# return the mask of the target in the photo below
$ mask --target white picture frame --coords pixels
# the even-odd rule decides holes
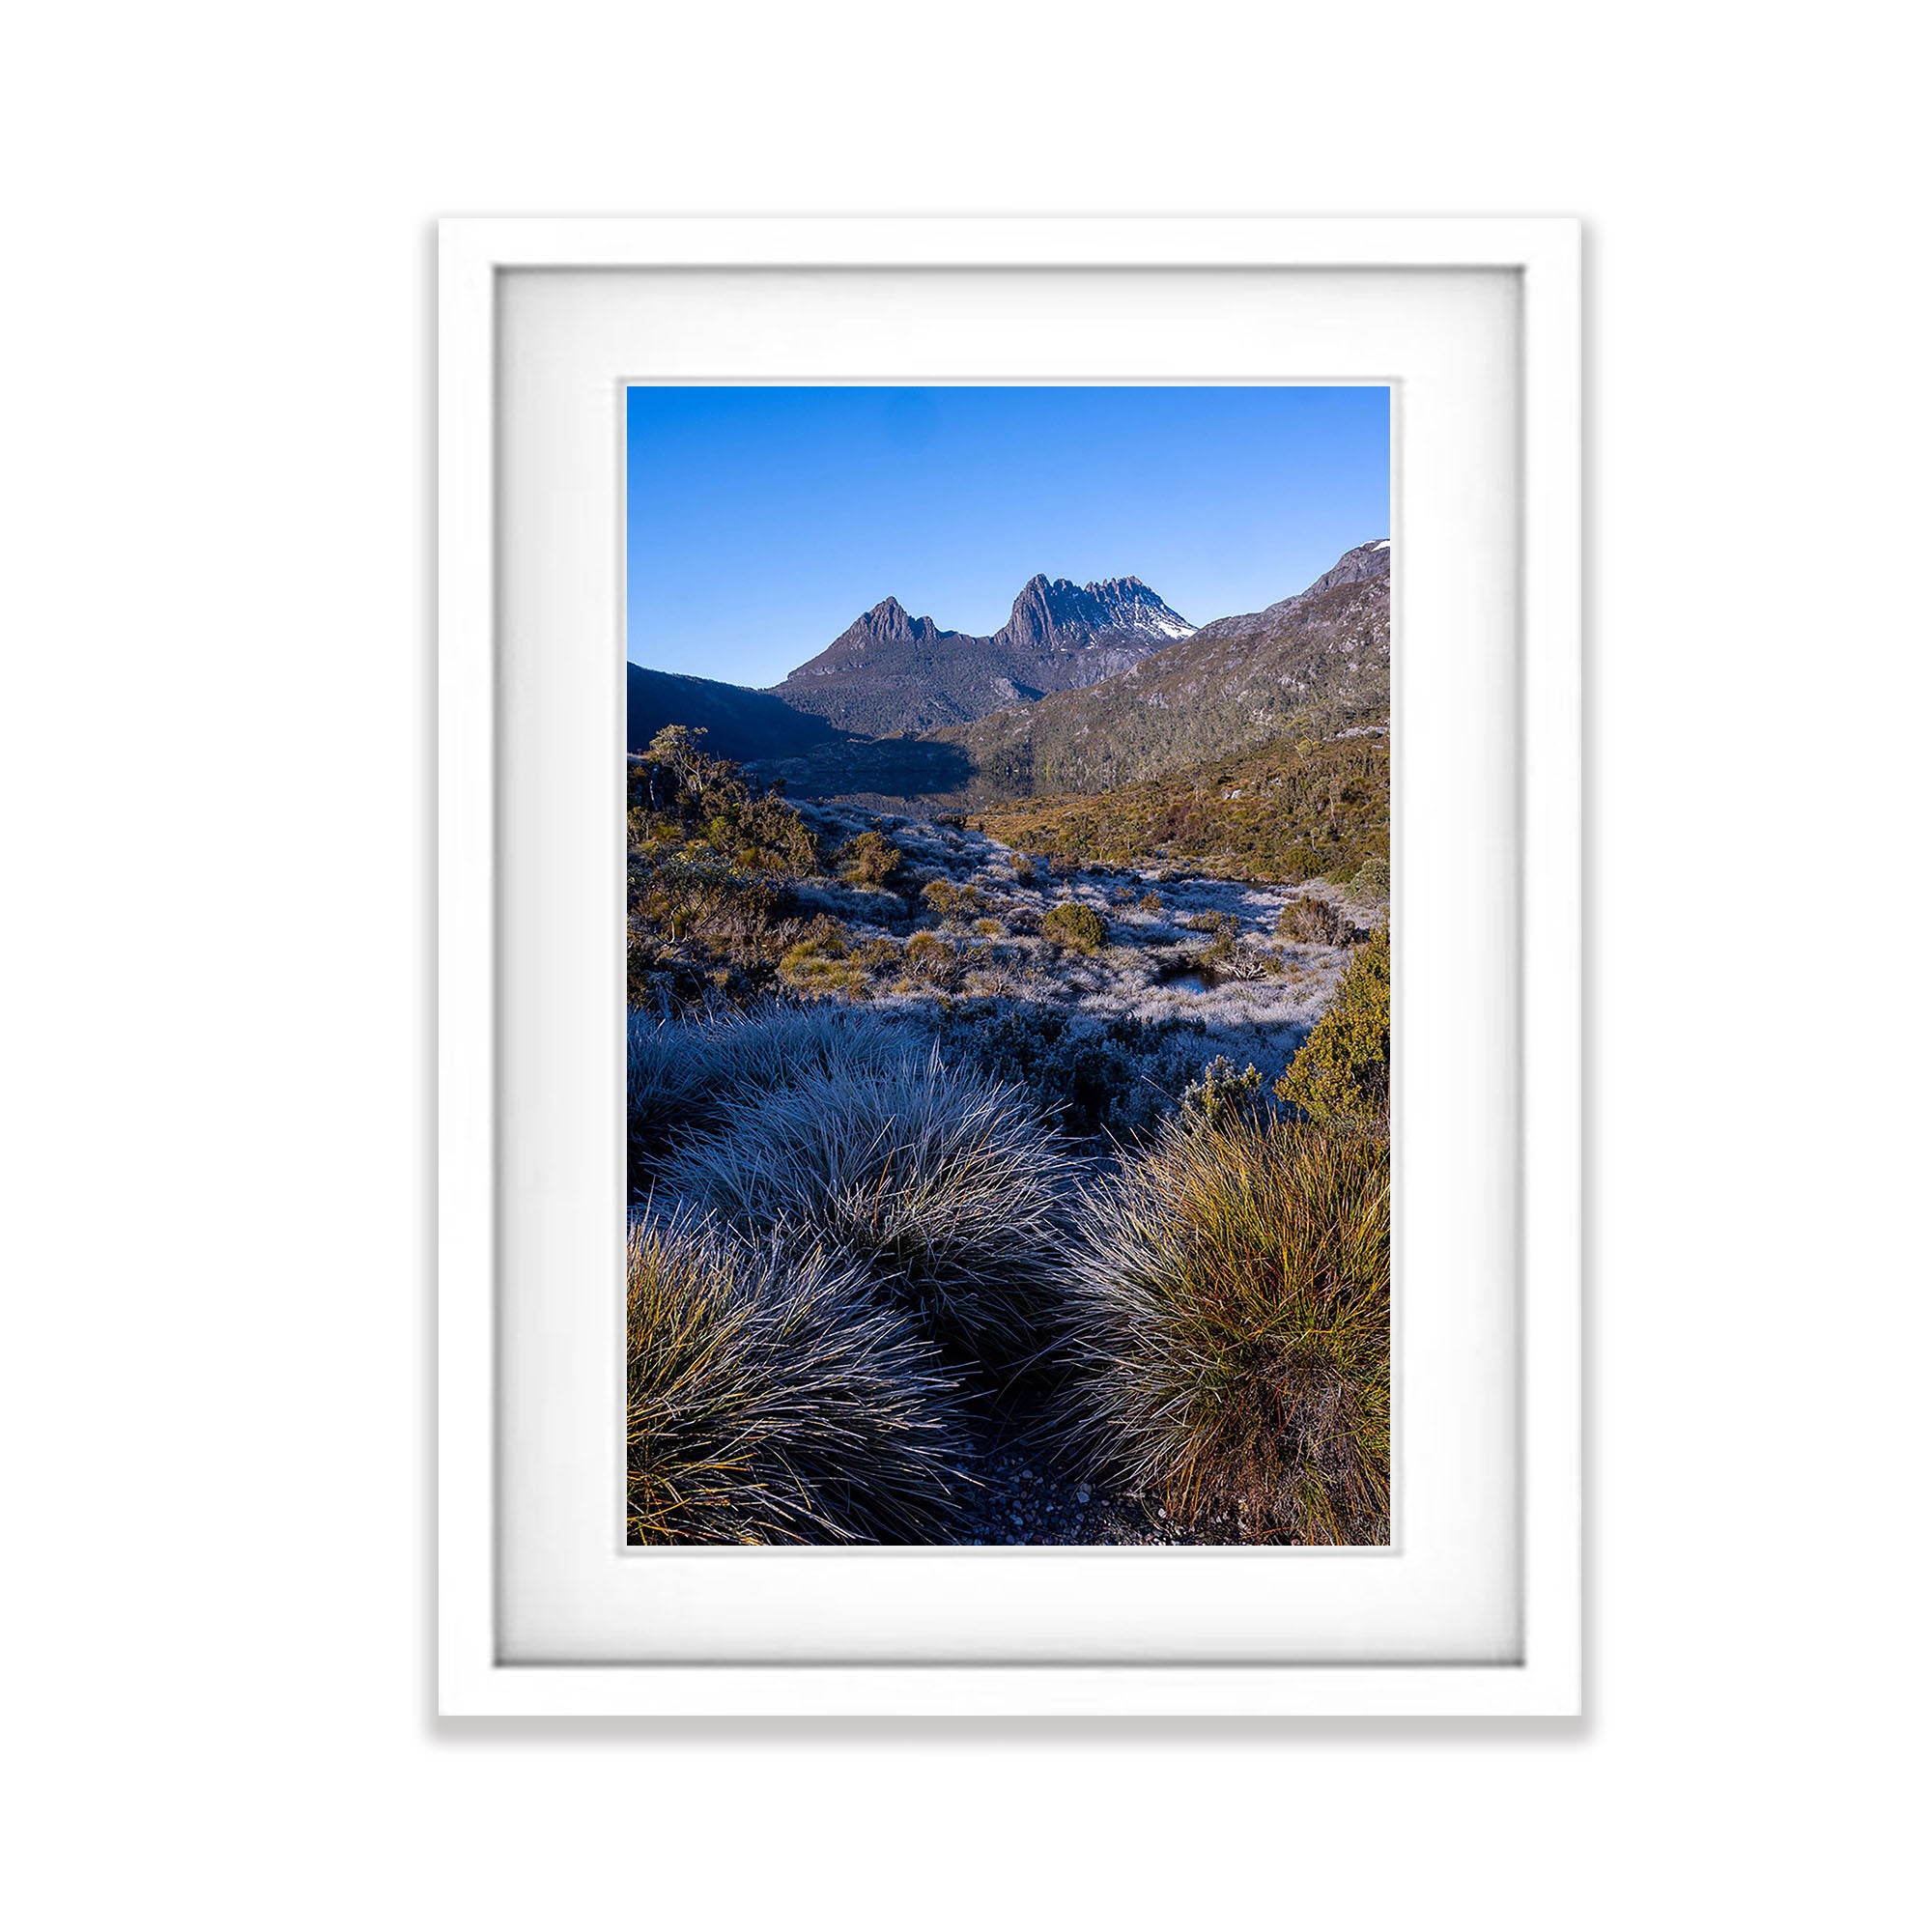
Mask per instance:
[[[886,1716],[1571,1716],[1582,1708],[1580,1351],[1580,232],[1570,219],[458,219],[441,224],[440,351],[440,1089],[439,1673],[444,1715]],[[873,270],[1097,270],[1208,277],[1231,270],[1487,270],[1513,276],[1519,288],[1518,497],[1519,960],[1516,1254],[1518,1611],[1511,1655],[1460,1661],[612,1661],[512,1660],[503,1645],[501,1369],[497,1354],[499,1157],[498,790],[499,296],[503,276],[528,270],[712,270],[724,269],[807,275]]]

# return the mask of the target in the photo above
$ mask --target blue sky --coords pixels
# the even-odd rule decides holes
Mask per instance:
[[[1036,571],[1079,582],[1135,574],[1192,623],[1257,609],[1301,590],[1350,547],[1389,533],[1389,392],[1364,387],[637,387],[628,390],[628,655],[639,664],[759,687],[774,685],[888,594],[946,628],[986,636],[1004,624],[1018,590]]]

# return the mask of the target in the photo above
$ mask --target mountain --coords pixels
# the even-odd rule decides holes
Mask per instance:
[[[705,678],[659,671],[629,663],[627,667],[627,745],[632,752],[641,751],[664,724],[677,723],[707,731],[703,749],[712,755],[739,761],[797,757],[818,747],[835,746],[847,735],[820,719],[802,714],[770,695]]]
[[[1321,739],[1351,727],[1388,721],[1390,697],[1389,543],[1382,538],[1354,548],[1304,591],[1256,613],[1220,619],[1093,686],[1043,696],[1037,702],[933,732],[924,742],[960,752],[971,775],[948,802],[981,804],[1049,793],[1095,793],[1198,762],[1233,755],[1283,738]]]
[[[1388,577],[1390,545],[1386,537],[1352,549],[1303,592],[1275,604],[1259,612],[1221,618],[1200,628],[1195,636],[1208,640],[1262,636],[1278,630],[1299,604],[1340,585]]]
[[[986,638],[942,629],[928,616],[912,616],[891,596],[855,620],[826,650],[790,673],[770,695],[786,705],[844,731],[884,738],[974,722],[1005,706],[1029,703],[1046,694],[1088,687],[1195,633],[1155,592],[1134,576],[1080,585],[1037,575],[1020,590],[1006,625]]]

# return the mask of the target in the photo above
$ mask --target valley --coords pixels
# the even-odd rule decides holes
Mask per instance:
[[[1130,1543],[1385,1542],[1388,1531],[1389,547],[1376,541],[1267,611],[1193,627],[1134,578],[1080,586],[1036,577],[993,639],[962,637],[886,600],[768,693],[634,668],[627,790],[632,1542]]]

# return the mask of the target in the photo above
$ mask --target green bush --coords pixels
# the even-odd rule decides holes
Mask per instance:
[[[1391,888],[1391,873],[1389,864],[1383,859],[1372,859],[1363,863],[1350,879],[1349,890],[1351,897],[1366,903],[1387,902]]]
[[[627,1533],[631,1544],[931,1541],[955,1528],[958,1483],[952,1467],[964,1448],[956,1385],[907,1319],[885,1307],[854,1264],[734,1239],[685,1214],[634,1219],[627,1243]]]
[[[874,829],[858,834],[841,848],[839,867],[841,876],[860,884],[881,886],[889,885],[903,868],[903,856],[896,845]]]
[[[1092,907],[1068,900],[1055,906],[1045,914],[1041,923],[1042,932],[1065,949],[1090,954],[1097,951],[1106,941],[1106,924],[1100,914]]]
[[[1333,999],[1272,1091],[1311,1121],[1386,1122],[1390,1092],[1390,942],[1386,923],[1350,956]]]
[[[628,972],[630,1005],[636,1008],[680,1007],[720,995],[740,1004],[770,993],[781,956],[800,940],[795,880],[818,869],[817,842],[794,807],[748,782],[738,765],[704,754],[697,742],[703,733],[669,725],[658,733],[646,753],[629,760]]]
[[[1179,1522],[1241,1540],[1367,1546],[1389,1539],[1389,1202],[1387,1140],[1374,1130],[1285,1121],[1237,1107],[1193,1126],[1170,1125],[1151,1149],[1084,1199],[1070,1298],[1077,1443],[1098,1474],[1148,1492]]]
[[[1251,1111],[1262,1104],[1263,1076],[1252,1063],[1239,1072],[1225,1055],[1217,1055],[1182,1092],[1180,1119],[1187,1127],[1215,1123],[1236,1111]]]

